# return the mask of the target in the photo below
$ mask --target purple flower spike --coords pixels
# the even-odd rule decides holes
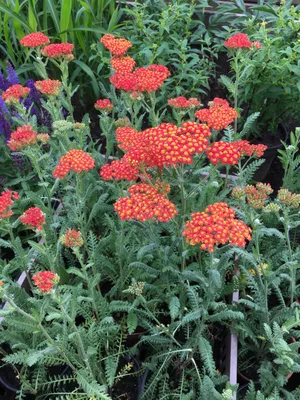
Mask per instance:
[[[14,69],[11,63],[8,60],[7,65],[7,78],[10,84],[10,86],[12,85],[19,84],[19,80],[17,74]]]

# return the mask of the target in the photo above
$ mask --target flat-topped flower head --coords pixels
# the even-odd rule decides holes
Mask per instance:
[[[25,36],[20,40],[20,44],[25,47],[35,48],[38,47],[46,45],[50,43],[50,39],[44,33],[40,32],[35,32]]]
[[[136,63],[134,59],[132,57],[128,56],[115,56],[111,58],[110,62],[112,67],[115,71],[117,73],[121,74],[130,73],[132,72],[134,68]]]
[[[168,105],[173,108],[176,109],[182,110],[191,109],[201,105],[200,101],[195,98],[193,98],[187,99],[187,98],[183,96],[180,96],[176,98],[172,98],[168,100]]]
[[[42,54],[47,57],[51,58],[67,60],[72,60],[74,57],[72,53],[74,46],[73,44],[63,42],[61,43],[57,43],[46,46],[42,49]]]
[[[31,146],[35,144],[37,140],[37,134],[30,125],[25,125],[21,127],[19,127],[13,132],[12,133],[10,139],[7,143],[7,146],[13,151],[20,151],[27,147],[27,146]]]
[[[100,42],[114,55],[119,56],[124,55],[127,51],[128,49],[132,47],[132,45],[127,39],[123,38],[117,38],[114,36],[110,34],[106,34],[101,38]]]
[[[34,84],[37,89],[43,94],[51,96],[58,96],[60,92],[61,83],[59,80],[55,80],[47,79],[46,80],[36,81]]]
[[[113,108],[114,107],[112,103],[109,99],[99,99],[101,100],[97,100],[94,106],[97,110],[106,111],[111,111]]]
[[[230,107],[228,102],[225,99],[216,98],[211,102],[209,103],[210,107],[199,110],[195,114],[196,118],[197,118],[201,121],[206,122],[209,127],[215,130],[221,130],[227,128],[238,116],[237,112],[234,108]]]
[[[114,208],[121,220],[138,220],[144,222],[147,220],[152,220],[162,222],[169,222],[177,213],[175,205],[167,199],[165,195],[159,191],[159,188],[146,184],[142,183],[131,186],[128,191],[130,195],[129,197],[121,198],[115,203]],[[160,181],[159,187],[161,187],[161,183]]]
[[[115,180],[115,181],[119,180],[136,181],[139,176],[139,169],[135,166],[126,162],[125,160],[113,160],[112,163],[104,165],[101,169],[100,172],[100,176],[105,180]]]
[[[87,153],[81,150],[73,149],[67,152],[64,156],[62,156],[58,164],[53,173],[53,177],[62,179],[71,171],[78,173],[87,171],[94,168],[95,162],[93,158]]]
[[[194,245],[200,244],[200,250],[208,250],[209,252],[213,252],[217,246],[222,245],[229,244],[245,248],[247,240],[251,240],[251,229],[242,221],[235,218],[235,212],[225,203],[220,202],[210,205],[202,212],[193,213],[191,216],[191,220],[186,222],[183,234],[189,244]]]
[[[237,33],[233,35],[228,39],[228,40],[224,42],[224,45],[228,48],[238,49],[247,48],[249,49],[252,45],[251,41],[249,39],[248,35],[247,35],[243,33]]]
[[[60,239],[61,243],[65,245],[67,247],[73,248],[76,247],[81,247],[84,243],[82,236],[80,231],[77,231],[73,229],[68,229],[64,236],[63,234]]]
[[[240,141],[233,142],[236,148],[239,152],[241,157],[242,156],[253,156],[259,158],[263,156],[264,152],[267,148],[268,147],[262,144],[255,145],[246,140],[238,140]]]
[[[23,87],[23,86],[19,84],[15,84],[15,85],[10,86],[6,91],[2,93],[2,98],[6,104],[15,104],[19,103],[20,99],[27,97],[30,92],[30,88],[26,87]]]
[[[0,198],[0,222],[2,219],[6,219],[13,215],[12,209],[11,209],[14,203],[14,200],[18,200],[20,198],[17,192],[6,190],[1,193]]]
[[[56,274],[50,271],[41,271],[43,272],[39,272],[32,277],[32,279],[35,285],[41,292],[46,293],[50,292],[53,288],[59,281],[59,276]]]
[[[44,228],[42,226],[46,223],[45,219],[45,215],[41,210],[40,208],[36,207],[32,207],[27,210],[20,216],[20,220],[24,225],[29,226],[30,229],[41,231]]]
[[[229,143],[220,141],[219,142],[215,142],[210,146],[206,152],[207,155],[211,163],[215,165],[219,164],[228,165],[233,165],[238,164],[238,161],[240,157],[240,154],[233,143]]]

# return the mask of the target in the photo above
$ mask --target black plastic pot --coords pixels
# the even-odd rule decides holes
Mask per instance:
[[[271,134],[265,135],[260,143],[265,145],[269,147],[265,150],[263,158],[265,161],[258,169],[255,173],[253,179],[259,182],[263,181],[266,177],[271,167],[274,160],[277,155],[277,151],[283,148],[282,141],[287,141],[288,137],[288,133],[286,127],[280,123],[278,132],[275,136]],[[272,138],[272,140],[269,139]]]

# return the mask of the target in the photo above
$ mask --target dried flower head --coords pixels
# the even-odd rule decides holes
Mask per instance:
[[[229,207],[226,203],[216,203],[209,206],[203,212],[193,213],[190,221],[186,222],[185,228],[183,232],[183,236],[186,236],[186,241],[192,245],[200,244],[200,249],[203,250],[214,251],[215,247],[221,244],[224,245],[227,243],[244,248],[247,240],[251,240],[251,229],[242,221],[236,219],[234,210]]]
[[[46,45],[50,43],[50,39],[44,34],[41,32],[35,32],[25,36],[20,40],[20,44],[25,47],[27,47],[36,48],[37,47]]]
[[[34,145],[36,143],[37,139],[37,134],[30,125],[23,125],[25,126],[19,127],[13,132],[12,133],[9,141],[7,142],[7,146],[13,151],[19,151],[24,149],[25,147]]]
[[[59,281],[59,276],[56,274],[50,271],[42,271],[44,272],[39,272],[32,277],[32,281],[33,280],[35,285],[41,292],[46,293],[50,292],[53,288]]]
[[[30,88],[24,87],[23,86],[19,84],[15,84],[15,85],[10,86],[6,91],[2,93],[2,98],[5,102],[7,104],[15,104],[19,103],[20,99],[23,98],[27,97],[30,91]]]
[[[36,81],[34,84],[37,89],[43,94],[51,96],[58,96],[60,92],[61,83],[59,80],[55,80],[47,79],[46,80]]]
[[[14,200],[18,200],[20,198],[17,192],[9,191],[11,190],[6,190],[1,193],[0,198],[0,220],[2,219],[6,219],[13,215],[13,213],[11,209],[14,203]]]
[[[97,110],[107,111],[111,111],[113,108],[114,107],[112,103],[109,99],[99,99],[101,100],[97,100],[94,106]]]
[[[63,179],[70,171],[74,171],[77,173],[87,171],[94,168],[95,162],[93,158],[87,153],[81,150],[73,149],[67,152],[64,156],[62,156],[58,164],[53,173],[53,177]]]
[[[27,210],[20,216],[20,220],[24,225],[29,226],[30,229],[36,229],[39,231],[43,229],[42,226],[46,223],[45,219],[45,215],[41,210],[40,208],[36,207],[32,207]]]
[[[67,247],[73,248],[74,247],[81,247],[84,243],[82,236],[80,231],[77,231],[73,229],[68,229],[66,233],[60,237],[60,239],[61,243],[65,245]]]

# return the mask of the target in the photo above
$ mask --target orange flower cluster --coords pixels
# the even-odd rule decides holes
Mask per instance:
[[[114,106],[113,105],[109,99],[99,99],[101,100],[97,100],[94,106],[97,110],[110,111],[112,110]]]
[[[61,158],[53,173],[53,177],[62,179],[72,170],[78,173],[89,170],[94,168],[95,162],[93,158],[87,153],[81,150],[74,149],[70,150],[63,156]]]
[[[46,46],[42,49],[42,54],[50,58],[62,58],[66,60],[72,60],[74,57],[72,53],[74,46],[73,44],[63,42],[61,43],[57,43]]]
[[[156,127],[148,129],[142,132],[138,132],[130,128],[119,128],[117,131],[117,140],[120,144],[119,147],[128,150],[123,159],[137,166],[142,165],[145,167],[155,167],[162,168],[163,166],[174,165],[179,163],[186,164],[191,164],[193,161],[192,156],[197,153],[200,153],[207,149],[208,143],[207,137],[209,137],[211,133],[209,129],[206,125],[200,124],[193,122],[187,122],[178,127],[169,123],[163,123]]]
[[[34,145],[36,143],[37,139],[37,134],[30,125],[25,125],[21,127],[19,127],[13,132],[12,133],[10,139],[7,143],[7,146],[13,151],[19,151],[23,149],[28,146]]]
[[[21,98],[23,98],[27,97],[30,91],[30,88],[24,87],[23,86],[19,84],[15,84],[15,85],[10,86],[6,91],[2,93],[2,99],[8,104],[15,104],[19,102]]]
[[[62,235],[60,239],[61,243],[65,245],[67,247],[73,248],[74,247],[81,247],[84,243],[82,236],[80,231],[77,231],[73,229],[68,229],[65,235]]]
[[[50,271],[42,271],[44,272],[39,272],[32,277],[32,279],[34,282],[35,286],[39,288],[41,292],[46,293],[51,291],[55,284],[59,282],[59,276],[56,274]]]
[[[209,148],[206,152],[207,155],[211,163],[215,165],[219,163],[226,165],[233,165],[238,164],[238,161],[240,157],[240,154],[238,150],[235,146],[234,143],[229,143],[220,141],[218,142],[214,142]]]
[[[132,72],[134,68],[136,63],[135,61],[132,57],[128,56],[115,56],[111,58],[110,62],[113,69],[114,69],[117,74],[123,74],[130,73]]]
[[[110,80],[116,89],[121,89],[125,91],[136,92],[152,92],[158,90],[162,86],[164,82],[170,74],[170,72],[166,66],[153,64],[148,67],[144,68],[138,68],[131,73],[120,74],[118,73],[112,76]]]
[[[20,43],[22,46],[34,48],[36,47],[43,46],[50,43],[50,41],[48,37],[44,34],[40,32],[34,32],[23,37],[20,41]]]
[[[193,98],[187,99],[187,98],[183,96],[180,96],[176,98],[172,98],[168,100],[168,105],[176,109],[191,109],[201,105],[200,101],[195,98]]]
[[[228,102],[226,100],[215,98],[210,104],[210,108],[202,109],[196,112],[195,115],[200,121],[206,122],[209,127],[215,130],[221,130],[226,128],[238,117],[238,113],[234,108],[230,107]]]
[[[251,240],[251,229],[243,222],[235,218],[235,212],[225,202],[221,202],[209,206],[202,212],[193,213],[190,221],[186,222],[185,228],[183,232],[187,242],[192,245],[200,244],[200,250],[208,250],[209,252],[213,252],[216,246],[228,243],[235,246],[244,247],[246,246],[246,240]]]
[[[121,198],[115,203],[114,208],[121,220],[138,220],[143,222],[147,220],[156,220],[160,222],[169,222],[177,213],[175,205],[166,198],[164,194],[160,193],[157,188],[143,183],[141,184],[136,184],[129,188],[130,197]]]
[[[263,208],[268,197],[273,191],[273,190],[270,185],[271,184],[265,184],[260,182],[255,185],[257,186],[250,185],[246,185],[244,189],[245,195],[246,193],[246,198],[248,203],[252,208],[259,209]]]
[[[36,81],[34,85],[41,93],[47,95],[58,96],[58,95],[60,91],[61,83],[59,80],[55,80],[47,79],[46,80]]]
[[[128,164],[125,160],[114,160],[111,164],[107,164],[102,167],[100,171],[100,173],[101,177],[105,180],[123,180],[132,181],[137,180],[139,172],[138,168],[132,164]]]
[[[224,42],[224,45],[229,48],[249,48],[252,46],[252,42],[249,39],[248,35],[242,33],[239,33],[232,35],[228,40]]]
[[[132,47],[132,45],[129,41],[124,38],[115,38],[115,36],[110,34],[106,34],[101,38],[100,42],[114,55],[119,56],[124,55],[127,51],[128,49]]]
[[[13,206],[14,202],[13,200],[17,200],[20,198],[17,192],[9,191],[11,190],[6,190],[1,193],[0,198],[0,220],[2,219],[6,219],[13,215],[11,208]]]
[[[235,147],[236,147],[240,154],[240,156],[246,156],[244,155],[251,156],[255,156],[259,158],[263,156],[264,152],[267,148],[268,147],[262,144],[254,145],[249,143],[249,141],[245,140],[240,140],[235,142],[234,143]]]
[[[300,204],[300,194],[296,194],[291,192],[287,189],[280,189],[278,192],[277,199],[281,202],[289,207],[298,208]]]
[[[20,216],[20,220],[23,224],[29,226],[31,230],[32,229],[42,230],[42,225],[46,224],[45,223],[45,214],[37,207],[31,207]]]

